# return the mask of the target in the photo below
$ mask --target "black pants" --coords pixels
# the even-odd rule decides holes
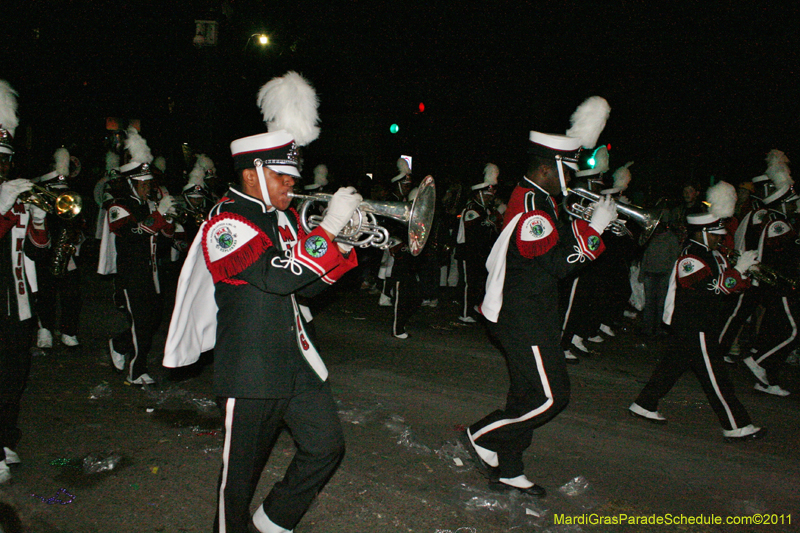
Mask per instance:
[[[131,381],[148,372],[147,365],[147,360],[152,344],[153,339],[161,320],[163,298],[156,292],[151,279],[148,283],[128,284],[123,290],[123,301],[130,328],[124,331],[112,339],[115,351],[125,355],[127,378]]]
[[[470,433],[477,444],[498,454],[500,478],[513,478],[524,474],[523,453],[531,444],[534,429],[547,423],[568,405],[570,394],[570,385],[563,351],[558,344],[558,333],[546,337],[552,340],[545,345],[533,345],[531,337],[520,332],[505,332],[494,327],[493,331],[503,347],[510,380],[510,385],[505,408],[493,412],[470,426]]]
[[[219,483],[217,516],[214,527],[216,533],[247,533],[251,517],[250,505],[257,485],[275,442],[284,426],[289,431],[297,447],[297,451],[282,480],[275,484],[263,504],[264,511],[272,522],[288,530],[293,529],[336,469],[344,454],[344,440],[340,422],[329,384],[325,382],[320,389],[304,392],[290,398],[265,399],[224,398],[226,432],[222,466]]]
[[[723,355],[727,354],[739,334],[741,328],[746,322],[748,318],[753,317],[751,327],[755,329],[755,325],[756,312],[763,298],[763,289],[760,287],[753,287],[739,295],[736,305],[727,320],[719,339]],[[741,354],[740,352],[740,358],[746,358],[748,354],[743,351],[744,347],[740,341]]]
[[[766,290],[762,299],[765,311],[755,348],[759,351],[753,359],[767,371],[767,378],[770,385],[781,384],[781,371],[784,366],[787,355],[797,345],[798,323],[798,298],[794,296],[784,296],[780,292],[772,290]]]
[[[46,267],[37,269],[38,290],[36,302],[36,311],[42,327],[52,332],[57,330],[64,335],[77,336],[82,300],[80,286],[80,275],[78,269],[66,272],[62,278],[55,278]],[[61,310],[59,322],[56,318],[57,302]]]
[[[0,319],[0,461],[5,459],[4,447],[15,449],[21,437],[21,433],[18,424],[21,398],[26,385],[31,366],[30,346],[35,323],[35,319],[29,319],[21,322],[13,317],[2,315]]]
[[[675,335],[668,351],[656,367],[650,379],[635,402],[648,411],[657,411],[659,400],[664,397],[687,370],[691,369],[697,378],[712,408],[715,412],[723,429],[730,430],[748,426],[751,422],[749,415],[737,398],[723,361],[716,335],[700,332],[694,335],[688,334]]]
[[[462,286],[462,292],[461,297],[462,303],[460,317],[472,316],[474,317],[478,314],[473,310],[474,306],[482,303],[485,290],[486,281],[488,274],[485,265],[487,257],[477,256],[472,258],[458,260]]]

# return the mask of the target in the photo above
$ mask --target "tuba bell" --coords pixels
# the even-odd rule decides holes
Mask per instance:
[[[616,203],[617,214],[621,217],[611,222],[609,229],[618,236],[633,236],[625,224],[627,218],[643,228],[638,240],[639,245],[643,246],[650,238],[660,222],[664,212],[656,209],[646,209],[636,206]],[[602,196],[582,188],[578,187],[573,189],[569,187],[563,201],[563,209],[572,216],[590,222],[593,212],[591,205],[586,206],[579,202],[569,203],[569,196],[574,195],[592,202],[598,202]]]
[[[430,234],[434,214],[436,197],[434,179],[428,175],[419,186],[416,198],[411,202],[366,200],[360,203],[353,216],[343,230],[335,237],[333,241],[363,248],[370,246],[385,249],[397,244],[397,239],[391,236],[386,228],[378,224],[376,216],[387,217],[403,223],[407,226],[407,241],[411,254],[415,256],[421,252]],[[299,211],[301,224],[305,232],[310,232],[322,222],[325,215],[309,215],[308,210],[316,202],[330,202],[332,194],[320,193],[305,195],[290,193],[291,197],[302,201]]]

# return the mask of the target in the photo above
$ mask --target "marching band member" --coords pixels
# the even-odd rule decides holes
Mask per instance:
[[[115,284],[121,293],[130,328],[109,340],[109,351],[112,364],[117,371],[125,371],[127,382],[136,385],[149,385],[155,382],[148,372],[147,360],[154,336],[161,318],[161,307],[162,303],[157,256],[159,235],[171,240],[174,232],[174,224],[167,218],[175,215],[173,197],[167,194],[162,196],[158,203],[150,199],[153,176],[150,169],[152,155],[145,141],[134,128],[129,128],[126,146],[132,160],[120,168],[120,176],[127,185],[127,196],[116,197],[108,206],[107,223],[101,244],[99,274],[116,273]]]
[[[20,459],[15,450],[21,438],[21,432],[18,426],[21,399],[26,383],[31,364],[30,346],[36,323],[33,314],[31,295],[36,286],[36,274],[34,262],[40,257],[50,244],[45,218],[46,213],[37,207],[20,201],[19,196],[30,191],[34,184],[28,179],[12,179],[14,149],[13,144],[15,130],[18,125],[16,93],[6,81],[0,79],[0,252],[0,346],[0,485],[12,479],[9,465],[19,463]]]
[[[461,312],[459,320],[466,323],[475,323],[473,307],[477,308],[482,299],[486,280],[485,263],[502,224],[502,216],[497,212],[494,202],[499,169],[496,165],[489,163],[484,167],[484,177],[482,182],[472,187],[473,195],[467,202],[460,215],[456,251],[456,258],[459,262],[463,288]]]
[[[289,195],[300,176],[300,148],[318,137],[316,94],[306,80],[293,71],[282,77],[273,79],[260,90],[259,100],[269,132],[232,141],[231,149],[239,180],[212,210],[192,246],[183,267],[165,351],[164,366],[173,367],[191,364],[205,351],[215,348],[214,391],[224,406],[225,438],[214,531],[229,533],[283,533],[292,531],[340,462],[344,452],[344,438],[325,368],[308,322],[311,318],[295,297],[316,295],[358,264],[351,246],[332,242],[348,222],[362,199],[351,187],[339,189],[332,197],[322,223],[307,235],[303,230]],[[250,503],[272,447],[284,426],[289,428],[298,450],[283,479],[277,483],[250,519]]]
[[[80,344],[77,335],[82,304],[82,298],[79,266],[75,259],[80,254],[80,247],[85,238],[83,232],[83,218],[80,214],[67,221],[55,214],[47,214],[48,227],[52,236],[52,245],[48,252],[47,257],[37,263],[37,276],[39,289],[37,294],[36,307],[40,327],[37,336],[37,347],[50,349],[53,345],[53,332],[57,331],[61,334],[59,339],[66,347],[75,347]],[[37,184],[56,194],[62,194],[69,189],[68,183],[70,155],[66,148],[58,148],[55,153],[55,169],[35,180]],[[58,324],[56,318],[56,304],[60,299],[61,313]]]
[[[561,192],[565,194],[581,147],[593,148],[610,112],[607,102],[599,97],[592,97],[582,104],[572,116],[572,125],[566,136],[529,132],[531,162],[524,177],[512,193],[505,216],[505,227],[497,239],[487,262],[489,273],[481,311],[490,323],[490,329],[502,346],[507,362],[510,384],[506,405],[469,426],[466,432],[468,447],[479,466],[490,479],[491,486],[498,490],[513,490],[535,496],[545,496],[545,489],[529,480],[524,473],[523,452],[530,446],[534,430],[553,419],[569,402],[570,388],[564,355],[560,345],[560,325],[558,305],[558,281],[600,255],[605,249],[600,235],[617,216],[614,201],[605,198],[595,204],[590,222],[583,220],[563,221],[554,197]]]
[[[710,190],[708,198],[717,197],[707,213],[686,215],[689,240],[674,267],[664,311],[664,322],[671,325],[673,333],[668,353],[660,360],[649,380],[629,409],[630,414],[657,423],[666,423],[666,418],[658,412],[658,402],[670,391],[682,374],[691,369],[700,383],[723,429],[723,436],[728,441],[733,441],[760,438],[766,431],[753,425],[747,412],[737,398],[723,361],[718,338],[726,316],[725,310],[731,303],[730,295],[749,288],[748,270],[756,264],[755,252],[747,252],[740,257],[735,267],[716,249],[726,232],[723,219],[732,216],[736,198],[734,187],[724,181],[711,188],[719,189],[720,193]]]
[[[781,386],[780,373],[787,356],[796,343],[797,337],[798,298],[792,285],[798,276],[797,267],[800,262],[800,247],[796,244],[797,232],[787,218],[793,213],[798,196],[794,193],[793,184],[788,165],[788,158],[780,150],[771,150],[767,157],[768,167],[765,174],[769,178],[765,195],[761,199],[764,208],[754,213],[744,237],[744,243],[748,250],[756,250],[759,262],[776,268],[776,272],[781,273],[784,265],[794,265],[795,270],[785,274],[788,284],[777,278],[772,285],[759,282],[760,303],[765,310],[760,331],[755,344],[743,362],[756,379],[755,390],[778,396],[786,396],[791,393]]]

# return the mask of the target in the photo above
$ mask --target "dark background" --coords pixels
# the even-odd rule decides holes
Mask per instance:
[[[766,152],[776,147],[795,160],[800,129],[798,8],[738,3],[677,2],[658,8],[655,2],[402,2],[332,1],[265,2],[252,0],[90,1],[3,2],[4,30],[0,36],[0,75],[20,92],[19,164],[33,176],[45,172],[56,147],[65,144],[89,167],[103,167],[105,117],[138,118],[153,153],[167,156],[169,174],[183,170],[180,142],[212,156],[223,175],[230,172],[229,141],[266,130],[254,98],[260,86],[274,76],[296,69],[314,84],[320,98],[321,136],[305,150],[307,177],[317,163],[326,163],[334,181],[360,184],[368,171],[384,182],[396,174],[395,162],[400,153],[414,156],[414,175],[432,174],[441,182],[480,183],[485,162],[495,162],[508,186],[523,173],[528,130],[563,133],[576,106],[594,93],[607,98],[613,111],[600,141],[611,145],[611,170],[633,159],[631,192],[650,201],[664,194],[677,196],[683,183],[691,178],[707,186],[710,176],[736,183],[764,173]],[[192,45],[196,19],[219,20],[219,45],[199,49]],[[250,36],[261,31],[270,35],[271,45],[263,49]],[[401,126],[397,135],[388,133],[392,122]]]

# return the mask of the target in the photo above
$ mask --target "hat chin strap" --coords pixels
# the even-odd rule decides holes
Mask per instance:
[[[710,249],[710,245],[709,245],[707,237],[707,233],[706,231],[702,231],[703,241],[706,247]]]
[[[563,167],[562,159],[560,155],[556,155],[555,158],[557,165],[557,167],[562,194],[565,198],[568,193],[564,174]]]
[[[267,207],[270,211],[273,207],[269,194],[263,169],[263,161],[257,158],[254,162],[258,178],[260,189],[262,194],[262,198]]]

